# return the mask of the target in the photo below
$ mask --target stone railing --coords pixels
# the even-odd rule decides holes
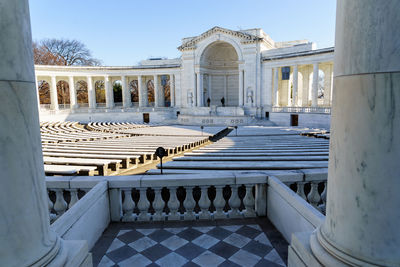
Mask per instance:
[[[256,174],[235,176],[234,174],[218,175],[207,174],[170,176],[156,175],[130,176],[125,177],[121,176],[109,180],[111,217],[111,221],[155,221],[204,220],[251,217],[266,216],[266,196],[262,192],[261,188],[265,187],[267,176],[262,173]]]
[[[50,110],[51,108],[51,104],[40,104],[40,109],[43,110]]]
[[[272,112],[291,113],[312,113],[327,114],[331,114],[331,107],[272,107]]]

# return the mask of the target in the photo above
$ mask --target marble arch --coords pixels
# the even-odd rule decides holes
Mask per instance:
[[[236,50],[230,43],[223,41],[216,41],[209,44],[203,51],[200,57],[200,70],[197,79],[202,79],[201,84],[197,89],[202,91],[199,93],[202,95],[201,100],[204,102],[200,103],[204,106],[208,105],[208,99],[210,99],[210,105],[221,105],[221,100],[224,99],[224,106],[238,106],[239,86],[238,77],[239,73],[238,64],[238,55]]]

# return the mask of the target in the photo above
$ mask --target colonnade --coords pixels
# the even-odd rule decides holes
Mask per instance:
[[[128,108],[132,107],[131,94],[129,87],[129,82],[136,80],[138,81],[137,85],[139,99],[138,106],[141,107],[148,107],[150,103],[148,101],[148,88],[147,84],[151,79],[154,84],[154,107],[165,107],[165,94],[163,86],[161,86],[161,74],[155,75],[138,75],[134,76],[122,75],[117,76],[113,75],[108,75],[100,76],[96,75],[90,76],[72,75],[67,77],[63,76],[52,75],[51,77],[39,75],[36,76],[36,81],[44,80],[49,84],[50,90],[50,108],[53,110],[59,110],[59,107],[57,91],[57,81],[64,81],[68,82],[69,87],[70,109],[74,110],[79,107],[77,99],[77,91],[75,86],[77,82],[82,81],[87,82],[88,105],[89,109],[95,109],[99,105],[96,102],[96,93],[94,83],[98,81],[104,81],[105,99],[105,107],[109,109],[114,108],[115,106],[112,81],[120,80],[122,88],[122,104],[123,108]],[[171,107],[175,106],[175,74],[164,74],[169,76],[170,88],[170,93]],[[51,81],[47,81],[49,77]]]
[[[311,64],[303,65],[298,64],[281,66],[273,68],[272,93],[272,105],[275,106],[302,107],[309,107],[307,106],[315,107],[322,106],[326,107],[331,106],[332,92],[333,68],[333,62],[315,62]],[[324,94],[320,101],[318,97],[319,75],[320,70],[322,70],[324,74],[323,91]],[[290,67],[290,78],[287,80],[283,80],[281,73],[282,67]],[[310,84],[310,77],[312,74],[312,79]],[[301,76],[301,81],[299,78],[299,73]]]

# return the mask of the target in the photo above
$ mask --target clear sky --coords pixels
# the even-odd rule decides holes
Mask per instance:
[[[334,45],[335,14],[336,6],[336,0],[188,0],[184,1],[172,0],[65,0],[30,0],[30,8],[33,40],[38,40],[45,38],[57,38],[76,39],[86,44],[94,56],[102,61],[103,65],[116,66],[123,66],[136,65],[140,60],[152,57],[164,57],[173,58],[181,56],[177,48],[181,43],[181,39],[185,37],[196,36],[213,27],[218,26],[234,30],[254,28],[261,28],[276,41],[286,41],[302,39],[307,39],[317,43],[318,48],[330,47]]]

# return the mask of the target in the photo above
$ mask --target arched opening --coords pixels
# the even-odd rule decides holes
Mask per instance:
[[[98,107],[105,107],[106,99],[105,85],[104,80],[99,80],[94,83],[95,88],[96,102]]]
[[[224,106],[239,106],[239,80],[238,59],[238,55],[234,47],[230,43],[218,41],[211,44],[204,50],[200,60],[200,67],[202,72],[199,78],[202,79],[202,88],[197,88],[197,90],[201,90],[201,94],[203,95],[203,101],[202,105],[207,105],[207,99],[210,98],[210,104],[220,106],[224,100]]]
[[[165,107],[169,107],[171,106],[171,102],[170,85],[170,77],[167,75],[162,75],[160,79],[161,81],[161,89],[163,93],[162,92],[163,99],[163,103]]]
[[[131,102],[132,102],[134,106],[138,106],[139,99],[138,84],[138,80],[131,80],[129,84],[129,90],[131,98]]]
[[[60,108],[69,108],[64,105],[69,105],[70,103],[70,95],[69,86],[68,82],[61,80],[59,81],[58,81],[56,85],[57,89],[57,93],[58,103]]]
[[[322,106],[324,105],[325,93],[325,72],[320,69],[319,68],[318,77],[318,106]]]
[[[154,90],[154,84],[153,80],[150,80],[148,81],[146,87],[147,85],[148,102],[149,106],[154,106],[155,99]]]
[[[38,88],[39,98],[40,104],[47,105],[51,104],[50,90],[50,86],[48,82],[44,80],[38,80]]]
[[[83,80],[79,80],[76,84],[76,89],[77,103],[78,103],[80,107],[88,107],[88,87],[87,82]]]
[[[122,82],[119,80],[117,80],[113,82],[113,92],[114,102],[116,106],[122,106],[122,100],[123,102],[122,95]]]

